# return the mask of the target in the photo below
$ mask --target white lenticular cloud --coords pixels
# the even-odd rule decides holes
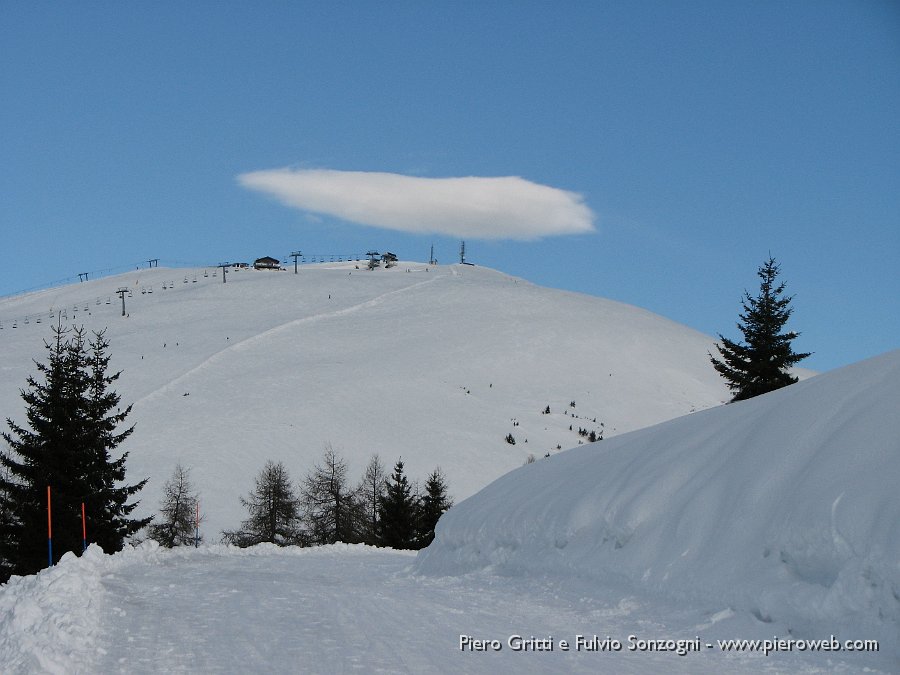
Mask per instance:
[[[245,173],[237,177],[241,185],[272,195],[285,204],[309,212],[329,215],[360,224],[413,233],[438,234],[480,239],[534,239],[538,237],[593,232],[595,215],[579,194],[531,182],[519,177],[422,178],[382,172],[355,172],[351,171],[275,169]]]

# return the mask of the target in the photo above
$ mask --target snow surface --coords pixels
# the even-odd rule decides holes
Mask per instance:
[[[629,634],[644,640],[687,639],[713,634],[746,638],[753,627],[734,613],[690,610],[578,579],[507,576],[481,572],[459,577],[434,577],[411,574],[409,553],[359,546],[338,545],[314,549],[278,548],[267,544],[243,550],[220,545],[167,551],[150,542],[109,557],[93,546],[80,559],[69,553],[59,565],[30,577],[14,577],[0,589],[0,661],[4,675],[124,673],[495,673],[499,672],[734,673],[853,673],[881,665],[871,655],[832,653],[726,653],[714,648],[679,656],[674,652],[629,651]],[[623,649],[611,652],[574,650],[576,636],[619,639]],[[553,641],[554,651],[512,651],[508,639],[514,635]],[[460,649],[460,635],[501,642],[501,651],[476,652]],[[570,641],[570,652],[562,651],[560,641]]]
[[[579,426],[610,436],[721,403],[729,394],[708,360],[712,338],[638,308],[589,296],[542,288],[489,269],[458,265],[432,267],[406,261],[391,269],[357,269],[355,261],[301,266],[300,271],[230,271],[223,285],[220,270],[153,268],[0,300],[0,412],[22,424],[26,415],[19,393],[35,369],[31,359],[45,360],[43,344],[61,311],[63,324],[108,331],[112,368],[124,371],[116,386],[124,404],[135,404],[129,419],[137,428],[121,449],[130,452],[126,467],[130,483],[149,476],[136,516],[156,513],[163,488],[178,462],[189,468],[206,516],[201,530],[207,542],[217,543],[222,529],[236,529],[246,514],[239,501],[267,460],[282,461],[296,483],[320,460],[327,442],[347,461],[352,482],[359,480],[372,453],[378,453],[388,469],[402,455],[409,478],[422,480],[438,465],[446,474],[452,495],[459,501],[534,456],[579,444]],[[117,288],[128,288],[124,318]],[[518,443],[513,446],[503,440],[511,432]]]
[[[623,586],[690,606],[754,617],[767,633],[813,638],[832,635],[880,640],[883,655],[900,670],[900,350],[824,374],[761,397],[697,413],[599,443],[577,448],[513,471],[449,511],[439,522],[434,543],[418,555],[416,571],[431,575],[456,575],[484,569],[525,578],[556,576],[593,579],[601,586]]]

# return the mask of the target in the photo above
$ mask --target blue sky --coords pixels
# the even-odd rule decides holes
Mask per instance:
[[[757,268],[771,253],[779,261],[795,310],[790,327],[803,333],[794,348],[816,353],[801,365],[824,371],[900,346],[900,4],[886,1],[750,2],[261,2],[60,3],[5,2],[0,9],[0,225],[0,296],[88,272],[123,268],[156,257],[164,264],[207,264],[289,253],[348,254],[372,248],[393,251],[405,259],[426,260],[432,243],[441,263],[458,260],[459,239],[465,236],[468,260],[554,287],[580,291],[638,305],[711,334],[739,338],[735,325],[743,291],[758,289]],[[396,204],[387,203],[374,224],[345,209],[382,178],[392,182]],[[248,184],[247,176],[279,176],[323,179],[300,195]],[[454,193],[441,178],[506,178],[520,181],[473,180]],[[483,233],[467,206],[489,202]],[[328,204],[319,199],[333,177],[344,185]],[[513,192],[493,193],[501,182]]]

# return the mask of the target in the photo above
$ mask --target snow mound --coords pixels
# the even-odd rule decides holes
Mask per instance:
[[[573,575],[640,589],[680,602],[741,612],[796,635],[845,635],[849,638],[880,638],[883,651],[897,650],[900,616],[900,418],[900,350],[825,374],[755,399],[711,409],[566,452],[510,472],[448,512],[440,521],[434,543],[418,555],[415,568],[421,574],[454,575],[485,568],[513,575]]]
[[[29,576],[14,576],[0,588],[0,671],[5,675],[44,673],[55,675],[106,672],[99,664],[109,659],[109,623],[123,620],[124,612],[119,606],[128,603],[127,594],[115,598],[104,585],[120,577],[133,592],[136,585],[130,575],[147,576],[154,567],[170,568],[188,563],[203,565],[204,574],[216,578],[208,569],[224,558],[235,558],[361,556],[380,556],[382,550],[362,545],[339,544],[314,548],[279,547],[269,543],[243,549],[222,545],[166,549],[149,540],[134,548],[129,547],[113,555],[106,555],[99,546],[90,545],[82,557],[67,552],[56,565]],[[167,616],[154,616],[145,601],[146,621],[148,625],[172,619]],[[190,596],[193,581],[176,574],[177,581],[184,584],[184,593]],[[234,630],[241,630],[241,616],[234,617]],[[125,655],[130,645],[119,644],[114,647]],[[252,578],[253,573],[248,564],[247,579]],[[158,673],[166,669],[159,666]]]
[[[100,593],[100,571],[108,558],[97,545],[91,545],[81,558],[70,552],[65,554],[58,565],[25,577],[14,576],[4,586],[0,598],[0,660],[4,673],[47,673],[63,675],[72,671],[73,664],[90,660],[94,656],[87,647],[97,638],[98,600]]]

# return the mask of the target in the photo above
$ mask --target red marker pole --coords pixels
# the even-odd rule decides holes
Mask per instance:
[[[83,536],[83,552],[86,551],[87,546],[86,539],[86,530],[85,509],[85,505],[83,501],[81,507],[82,522]]]
[[[48,566],[53,566],[52,541],[52,529],[51,506],[51,488],[48,484],[47,489],[47,500],[48,522]]]
[[[200,539],[199,530],[199,521],[200,517],[199,506],[199,499],[196,503],[196,509],[195,532],[195,548],[199,548],[199,537]]]

